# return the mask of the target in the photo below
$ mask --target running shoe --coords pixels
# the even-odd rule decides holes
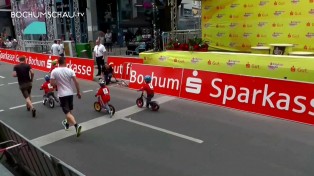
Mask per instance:
[[[62,126],[63,125],[65,130],[68,131],[69,129],[69,125],[67,124],[67,120],[65,118],[62,122]]]
[[[76,132],[76,136],[79,137],[81,135],[81,131],[82,127],[81,125],[78,125]]]
[[[36,117],[36,109],[34,107],[32,110],[32,116],[33,118]]]
[[[110,114],[110,119],[111,117],[112,119],[113,113],[112,109],[109,114]]]
[[[26,105],[27,109],[27,111],[30,111],[30,107],[27,106],[29,105]]]

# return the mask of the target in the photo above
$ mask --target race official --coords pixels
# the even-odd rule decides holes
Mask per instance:
[[[93,51],[93,58],[95,58],[97,65],[98,71],[96,76],[100,76],[102,71],[102,67],[104,66],[105,61],[106,49],[104,45],[100,43],[100,42],[97,38],[96,43],[96,44]]]

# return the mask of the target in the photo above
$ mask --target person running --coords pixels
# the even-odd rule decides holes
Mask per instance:
[[[17,77],[18,81],[19,87],[26,101],[26,106],[28,111],[32,110],[32,117],[35,117],[36,115],[36,110],[33,106],[32,104],[31,97],[32,84],[34,76],[34,73],[30,65],[26,63],[25,62],[26,58],[25,56],[21,56],[19,59],[19,61],[20,63],[14,66],[13,71],[13,77]]]
[[[70,125],[74,126],[76,130],[76,136],[79,137],[81,133],[82,126],[78,124],[77,123],[73,114],[72,115],[73,105],[73,99],[74,91],[71,83],[73,79],[73,81],[75,85],[77,93],[77,98],[81,99],[80,89],[79,84],[76,78],[75,72],[71,69],[66,67],[66,60],[63,56],[58,59],[59,66],[52,71],[50,79],[52,86],[57,86],[58,88],[58,95],[61,107],[66,116],[66,119],[62,121],[62,125],[64,126],[65,130],[68,130]]]

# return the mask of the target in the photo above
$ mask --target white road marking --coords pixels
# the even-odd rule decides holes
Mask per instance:
[[[86,90],[84,91],[83,92],[83,93],[92,92],[94,90]]]
[[[43,95],[31,95],[32,99],[33,98],[43,97]]]
[[[35,80],[43,80],[45,78],[38,78]]]
[[[0,112],[3,112],[5,110],[0,110]]]
[[[70,131],[65,131],[64,129],[62,130],[56,131],[46,135],[36,138],[32,140],[31,141],[33,145],[40,147],[56,142],[63,139],[75,135],[73,134],[74,130]],[[112,118],[107,118],[101,117],[79,124],[82,125],[82,130],[85,131],[107,123],[117,120],[118,119]],[[73,128],[72,126],[71,128]]]
[[[9,108],[10,110],[19,108],[24,107],[26,107],[26,104],[22,105],[21,105]],[[31,104],[35,105],[34,104],[42,103],[42,99],[41,101],[34,102]]]
[[[11,82],[13,83],[8,83],[9,85],[13,84],[17,84],[19,82]]]
[[[24,107],[27,105],[23,104],[25,105],[21,105],[9,108],[10,110]],[[32,95],[31,97],[33,98],[37,97],[41,97],[44,95]],[[41,101],[34,102],[31,104],[35,104],[42,103],[42,99]],[[82,92],[84,93],[89,92],[94,90],[87,90]]]
[[[4,78],[3,79],[6,77],[0,76],[0,78]]]
[[[131,118],[127,119],[129,118],[125,118],[121,119],[129,122],[134,123],[135,123],[135,124],[150,128],[158,131],[172,135],[181,138],[192,141],[198,143],[203,143],[204,141],[185,135],[181,134],[168,130],[154,126],[148,124],[133,120]]]
[[[131,115],[145,110],[147,108],[138,108],[136,105],[116,112],[113,118],[108,118],[108,115],[105,115],[80,124],[82,126],[82,130],[85,131],[101,126],[106,124],[126,117]],[[74,134],[70,132],[66,132],[64,129],[36,138],[30,141],[38,147],[42,147],[44,146],[74,135]],[[172,100],[176,98],[172,97],[161,97],[154,100],[158,101],[160,105],[161,104]]]
[[[0,84],[0,88],[2,86],[4,86],[4,84]]]

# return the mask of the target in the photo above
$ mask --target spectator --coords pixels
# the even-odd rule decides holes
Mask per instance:
[[[64,56],[64,46],[62,42],[62,40],[58,40],[59,50],[59,54],[60,56]]]
[[[16,39],[13,39],[12,45],[12,49],[16,50],[18,45],[18,43]]]
[[[55,56],[59,56],[60,47],[58,43],[57,45],[57,40],[54,40],[54,43],[51,47],[51,54]]]
[[[5,44],[6,46],[6,48],[12,48],[12,42],[8,39],[7,39]]]
[[[0,48],[5,48],[5,45],[2,37],[0,37]]]
[[[127,46],[131,40],[132,41],[134,37],[133,33],[128,29],[126,34],[125,35],[125,40]]]
[[[112,34],[110,30],[108,29],[106,34],[105,35],[105,40],[106,46],[108,50],[108,52],[112,52]]]
[[[106,45],[105,44],[105,33],[102,31],[100,31],[98,35],[98,40],[99,38],[100,44]]]
[[[141,43],[135,50],[136,54],[140,54],[139,53],[146,50],[146,43],[145,42],[141,42]]]
[[[140,28],[139,27],[135,34],[137,36],[142,35],[142,29]]]

